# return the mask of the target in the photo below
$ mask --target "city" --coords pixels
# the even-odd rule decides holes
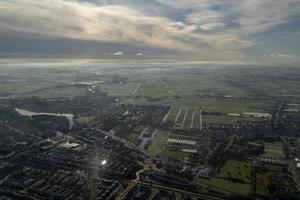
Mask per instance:
[[[80,75],[75,83],[65,78],[73,68],[59,68],[54,64],[40,70],[40,76],[55,72],[57,77],[51,77],[48,82],[62,80],[58,86],[17,93],[1,98],[1,192],[2,199],[190,199],[227,199],[267,198],[271,195],[296,195],[299,189],[300,155],[300,139],[297,135],[299,128],[299,96],[272,90],[272,83],[266,87],[254,90],[256,86],[245,80],[235,87],[234,80],[241,78],[232,73],[238,66],[229,67],[221,72],[217,69],[200,67],[196,64],[183,72],[180,68],[167,66],[156,68],[152,65],[152,72],[144,72],[149,68],[133,69],[129,66],[121,69],[109,69],[85,66],[86,73],[74,72]],[[191,73],[203,73],[202,86],[205,79],[218,81],[221,76],[223,82],[222,89],[210,91],[211,83],[205,87],[194,87],[186,88],[185,84],[199,84]],[[21,67],[10,66],[3,69],[4,74],[14,74],[14,85],[21,81],[15,76],[22,75],[22,79],[26,78],[26,70],[31,68],[29,64]],[[297,82],[291,79],[285,84],[290,84],[290,92],[299,92]],[[26,82],[29,88],[33,87],[36,80],[29,76]],[[177,74],[187,78],[179,83],[172,86],[173,81],[178,81]],[[273,79],[272,75],[261,80],[259,75],[253,77],[258,83],[268,78]],[[290,76],[299,76],[299,71],[295,74],[294,68],[290,67]],[[260,70],[244,66],[240,71]],[[15,87],[12,83],[6,82],[5,87]],[[269,67],[274,73],[282,69]],[[183,92],[182,90],[195,90],[195,92]],[[63,86],[63,82],[72,82]],[[134,71],[134,77],[129,73]],[[158,62],[157,66],[164,65]]]
[[[0,200],[300,200],[300,0],[0,0]]]

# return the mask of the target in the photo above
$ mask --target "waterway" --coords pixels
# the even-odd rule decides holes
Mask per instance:
[[[69,130],[70,130],[75,126],[74,119],[73,120],[74,116],[73,114],[54,113],[38,112],[34,112],[21,109],[15,108],[15,109],[19,114],[23,116],[27,116],[31,118],[33,116],[43,115],[50,116],[54,116],[63,117],[67,118],[67,119],[69,122]]]

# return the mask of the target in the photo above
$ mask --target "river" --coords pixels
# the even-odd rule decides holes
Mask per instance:
[[[44,115],[49,116],[53,116],[64,117],[68,119],[69,123],[69,130],[70,130],[75,126],[74,119],[73,121],[74,115],[72,114],[54,113],[38,112],[33,112],[20,109],[16,108],[15,109],[19,114],[23,116],[27,116],[31,118],[33,116]]]

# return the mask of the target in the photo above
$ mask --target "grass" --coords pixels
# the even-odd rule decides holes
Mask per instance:
[[[230,160],[228,160],[221,169],[219,173],[218,172],[217,177],[226,178],[233,178],[242,181],[246,183],[250,183],[250,167],[248,163],[244,161]]]
[[[167,119],[167,121],[174,122],[178,111],[179,109],[176,107],[172,107],[169,115]]]
[[[75,123],[83,124],[87,124],[91,122],[93,119],[94,121],[94,117],[90,116],[84,116],[78,115],[80,116],[76,116],[74,120],[75,120]]]
[[[209,185],[209,186],[219,188],[225,190],[243,195],[247,195],[250,191],[250,186],[249,184],[245,184],[235,183],[222,179],[218,178],[211,178],[207,179],[201,178],[197,178],[195,181],[195,183]]]
[[[261,100],[250,100],[244,99],[240,100],[234,99],[221,99],[199,98],[191,96],[181,97],[178,98],[172,97],[163,98],[157,101],[148,101],[147,98],[141,96],[137,97],[126,97],[122,96],[121,100],[126,103],[130,103],[146,105],[156,105],[167,106],[182,107],[186,106],[194,108],[201,108],[205,111],[213,112],[234,113],[241,113],[249,111],[261,111],[267,108],[270,103],[269,101]]]
[[[166,159],[170,162],[167,163],[172,163],[174,164],[179,163],[184,161],[184,158],[189,157],[189,154],[187,153],[182,152],[173,150],[170,150],[166,148],[161,152],[160,156],[162,156],[162,158]]]
[[[86,94],[87,88],[86,87],[70,86],[64,86],[66,87],[52,88],[42,89],[37,91],[31,92],[28,94],[25,95],[28,96],[32,96],[46,98],[54,98],[67,97],[82,96]]]
[[[158,155],[162,158],[169,161],[167,162],[171,164],[175,164],[175,165],[183,161],[184,159],[185,158],[189,156],[189,154],[183,152],[172,150],[168,150],[170,149],[166,148],[166,142],[169,137],[170,132],[159,131],[156,135],[152,140],[147,150],[150,154],[155,156]]]
[[[183,129],[185,130],[189,130],[191,126],[192,116],[192,115],[194,111],[194,109],[189,108],[187,114],[185,121],[183,125]]]
[[[152,140],[150,145],[149,146],[147,150],[150,154],[154,155],[158,155],[162,153],[164,150],[166,141],[169,137],[169,133],[160,131],[156,135]]]
[[[202,115],[202,119],[203,123],[208,123],[229,124],[234,124],[238,122],[239,121],[255,121],[259,120],[259,119],[252,117],[240,117],[224,115]],[[200,110],[199,108],[191,107],[187,107],[188,108],[188,112],[186,118],[183,128],[185,130],[190,130],[190,127],[193,113],[195,112],[193,123],[193,128],[198,129],[200,125],[199,114],[200,116]],[[175,122],[175,121],[178,111],[182,108],[182,111],[178,119],[177,123],[181,124],[183,123],[183,119],[186,111],[186,107],[176,107],[172,107],[171,111],[166,121]]]
[[[139,145],[140,144],[140,140],[139,142],[138,137],[139,137],[141,133],[144,128],[143,126],[138,126],[134,128],[132,132],[128,135],[127,139],[134,143],[135,145]]]
[[[200,112],[197,108],[194,116],[193,128],[195,129],[199,129],[200,127]]]
[[[138,84],[139,83],[131,82],[129,83],[121,84],[107,84],[103,86],[102,87],[103,90],[111,94],[111,95],[124,96],[131,96]]]
[[[278,142],[272,143],[265,142],[264,144],[265,148],[264,146],[264,152],[265,150],[264,156],[268,156],[277,158],[278,159],[284,159],[285,156],[283,150],[282,144]]]
[[[194,182],[204,184],[232,192],[238,193],[242,195],[247,195],[250,191],[250,167],[248,163],[244,161],[232,160],[228,160],[221,169],[220,172],[215,176],[217,177],[212,177],[208,179],[199,178]],[[229,179],[232,178],[237,180],[237,181],[234,182]],[[242,182],[238,182],[239,179]]]
[[[255,142],[248,142],[248,144],[252,146],[261,147],[262,145],[262,144]]]
[[[191,70],[179,71],[174,70],[166,71],[145,71],[138,74],[129,74],[125,75],[127,83],[123,84],[105,84],[101,87],[108,93],[118,96],[124,103],[148,105],[166,105],[178,108],[185,107],[201,109],[205,111],[229,113],[238,113],[254,111],[262,111],[269,106],[270,101],[262,100],[252,100],[245,98],[221,98],[222,95],[230,95],[238,97],[247,97],[246,92],[236,87],[229,85],[222,81],[215,78],[215,75],[211,74],[199,73],[198,69],[189,69]],[[134,96],[132,93],[140,82],[142,85]],[[229,121],[237,121],[229,117]]]

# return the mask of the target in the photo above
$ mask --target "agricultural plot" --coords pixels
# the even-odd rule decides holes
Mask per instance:
[[[266,152],[262,155],[265,156],[272,157],[276,159],[284,159],[285,157],[283,150],[283,147],[281,143],[277,142],[273,143],[269,143],[265,142],[264,145],[264,152]]]
[[[107,84],[103,86],[102,85],[102,89],[112,95],[121,96],[132,96],[139,83],[133,82],[129,82],[131,83],[119,84]],[[137,90],[136,94],[138,92]]]
[[[199,109],[195,109],[193,115],[194,113],[193,125],[193,129],[200,129],[200,110]]]
[[[240,114],[244,112],[263,112],[270,107],[271,101],[265,100],[257,100],[239,99],[241,100],[235,99],[229,99],[217,98],[213,99],[207,98],[200,98],[191,96],[183,97],[173,97],[175,96],[158,98],[154,101],[150,101],[144,97],[139,96],[137,97],[119,97],[126,103],[132,103],[146,105],[174,106],[175,107],[187,107],[185,106],[196,108],[200,108],[204,111],[213,112],[221,112],[226,114],[231,113],[236,113]]]
[[[177,127],[185,130],[189,130],[193,128],[199,129],[200,127],[199,122],[200,124],[200,117],[199,119],[200,114],[200,110],[196,108],[190,107],[172,107],[167,119],[165,120],[173,123],[178,126]]]
[[[67,86],[63,87],[59,87],[59,88],[54,87],[52,88],[42,89],[35,91],[29,93],[24,96],[32,96],[44,98],[54,98],[67,97],[84,96],[87,91],[87,87],[83,86]]]
[[[245,119],[246,118],[241,119],[240,117],[224,115],[202,115],[202,117],[203,123],[207,123],[208,124],[212,123],[223,124],[234,124],[241,120]]]
[[[177,114],[179,110],[177,107],[172,107],[168,116],[166,120],[167,121],[174,122],[176,118]]]
[[[167,121],[171,122],[177,125],[177,128],[180,128],[184,130],[197,129],[201,128],[200,127],[200,109],[193,107],[172,107],[172,108],[166,120]],[[201,115],[203,125],[204,124],[216,123],[219,124],[234,124],[238,122],[239,121],[255,121],[259,120],[259,119],[252,117],[242,117],[223,115],[205,115]]]
[[[271,102],[263,99],[257,100],[248,100],[246,92],[223,81],[216,78],[216,74],[210,73],[208,69],[199,69],[181,70],[169,68],[165,68],[169,70],[155,71],[143,70],[139,71],[134,74],[125,74],[126,84],[103,84],[102,89],[110,94],[115,95],[125,103],[136,104],[149,105],[170,106],[179,108],[183,107],[196,108],[200,108],[205,111],[212,112],[232,113],[255,112],[264,111],[269,107]],[[235,119],[229,117],[228,121],[235,122]],[[141,85],[136,92],[134,92],[139,84]],[[226,95],[231,97],[229,98],[225,98]],[[188,125],[184,125],[186,130]],[[202,71],[204,73],[198,73]]]
[[[188,112],[186,112],[185,122],[184,120],[183,125],[183,129],[185,130],[189,130],[192,126],[192,120],[194,109],[190,108],[189,107]]]

